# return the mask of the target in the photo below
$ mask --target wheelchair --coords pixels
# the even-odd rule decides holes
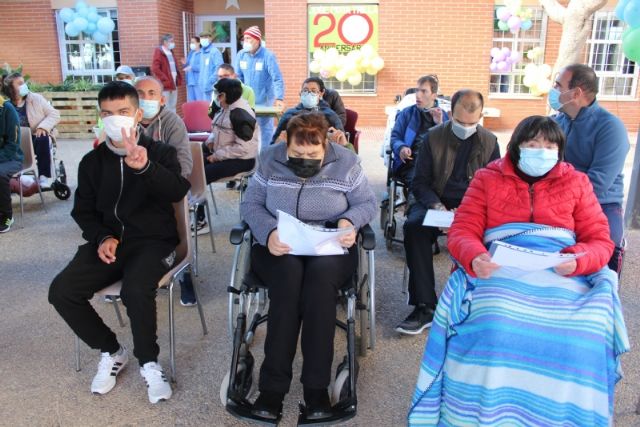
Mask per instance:
[[[386,189],[386,194],[384,195],[380,205],[380,227],[383,232],[387,250],[391,250],[393,243],[403,243],[402,239],[396,238],[397,226],[395,215],[400,209],[406,209],[408,205],[409,190],[407,184],[393,175],[393,150],[389,147],[385,152],[385,163],[387,166]]]
[[[233,228],[230,234],[230,242],[236,246],[229,288],[228,326],[233,342],[230,370],[225,376],[220,387],[220,398],[227,411],[235,417],[260,423],[276,425],[280,420],[281,414],[276,420],[259,417],[251,413],[252,406],[249,399],[257,387],[257,378],[254,372],[255,362],[250,349],[258,326],[268,321],[268,293],[266,287],[250,269],[250,253],[252,242],[251,232],[247,224],[243,222]],[[353,276],[340,291],[338,302],[346,307],[346,320],[336,319],[336,326],[346,332],[347,342],[346,354],[338,366],[334,381],[330,388],[330,395],[332,403],[332,414],[329,418],[315,419],[308,419],[305,406],[301,403],[299,410],[298,425],[325,425],[343,422],[354,417],[357,411],[356,385],[359,367],[356,357],[357,343],[359,347],[359,355],[364,356],[375,348],[375,293],[374,258],[375,234],[368,224],[359,231],[357,242],[358,248],[358,267]]]
[[[52,191],[57,198],[61,200],[65,200],[69,199],[71,192],[70,188],[67,183],[67,178],[66,169],[62,160],[57,161],[57,142],[54,136],[50,136],[51,146],[51,162],[53,173],[52,175],[54,179],[51,185],[50,189],[43,189],[42,192]]]

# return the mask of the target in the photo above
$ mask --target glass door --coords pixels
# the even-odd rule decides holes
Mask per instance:
[[[212,45],[220,50],[222,54],[224,62],[231,64],[237,52],[236,27],[236,21],[235,17],[223,16],[198,16],[196,24],[196,33],[199,34],[204,31],[212,34]]]

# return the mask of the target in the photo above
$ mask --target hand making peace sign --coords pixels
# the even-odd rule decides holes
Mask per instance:
[[[137,130],[134,126],[130,131],[128,136],[125,128],[121,129],[123,139],[122,140],[123,145],[127,152],[125,159],[125,163],[131,168],[135,170],[142,170],[147,164],[148,160],[146,148],[137,145],[138,136],[137,135]]]

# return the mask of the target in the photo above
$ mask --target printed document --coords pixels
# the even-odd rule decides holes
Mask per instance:
[[[584,253],[573,254],[569,253],[549,252],[534,250],[514,245],[512,245],[499,241],[493,241],[489,249],[491,256],[491,261],[503,267],[509,267],[509,271],[515,269],[524,272],[528,272],[544,270],[551,268],[568,261],[581,257]]]
[[[443,228],[449,228],[453,222],[454,216],[454,212],[450,211],[444,211],[440,210],[428,209],[423,221],[423,226],[429,226]]]
[[[282,243],[286,244],[293,249],[289,253],[293,255],[326,256],[324,255],[342,255],[348,252],[340,244],[338,240],[340,237],[353,231],[353,227],[331,229],[308,225],[300,221],[296,218],[282,211],[278,210],[278,223],[277,227],[279,239]]]

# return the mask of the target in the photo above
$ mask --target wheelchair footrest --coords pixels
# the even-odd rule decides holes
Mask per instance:
[[[229,398],[225,407],[228,412],[235,417],[241,419],[256,423],[259,423],[265,425],[277,425],[281,419],[282,415],[283,414],[279,414],[278,418],[272,419],[261,417],[252,413],[252,404],[244,399],[240,402],[230,399]]]
[[[353,398],[349,398],[339,402],[331,408],[331,412],[326,414],[326,416],[318,417],[310,417],[304,404],[300,403],[300,413],[298,419],[298,425],[329,425],[342,423],[354,417],[357,412],[357,401]]]

